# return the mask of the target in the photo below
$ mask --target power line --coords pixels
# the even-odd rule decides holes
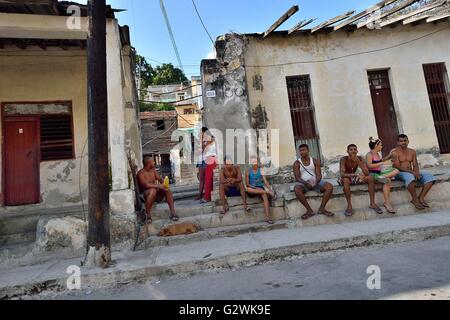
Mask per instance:
[[[196,5],[195,1],[193,0],[192,1],[192,3],[194,7],[198,17],[203,27],[210,39],[213,44],[214,44],[214,41],[208,30],[205,25],[201,16]]]
[[[321,63],[338,60],[349,57],[372,53],[388,50],[412,43],[428,37],[443,31],[450,28],[450,27],[445,27],[445,28],[435,31],[417,38],[407,41],[394,45],[378,49],[373,50],[354,53],[336,57],[327,59],[316,60],[304,61],[290,62],[277,64],[257,65],[245,65],[245,67],[254,68],[278,67],[287,66],[287,65],[304,64],[317,63]]]
[[[172,43],[173,47],[175,52],[181,69],[184,72],[183,66],[176,43],[173,32],[171,26],[163,0],[160,0],[160,5],[165,21],[167,27]]]
[[[150,93],[155,93],[159,95],[167,95],[179,92],[185,91],[189,89],[197,86],[201,86],[201,84],[195,84],[197,85],[192,85],[188,87],[186,87],[182,89],[177,90],[169,92],[157,93],[159,92],[152,92],[148,90],[141,89],[138,91],[144,91]]]

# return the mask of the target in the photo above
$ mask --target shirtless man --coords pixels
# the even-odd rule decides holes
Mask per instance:
[[[353,209],[351,199],[351,185],[368,184],[368,188],[370,197],[370,208],[378,214],[383,214],[383,210],[377,206],[375,199],[375,178],[371,176],[369,170],[362,157],[358,156],[358,149],[356,145],[352,144],[347,147],[348,156],[343,157],[340,162],[340,178],[339,182],[344,188],[344,192],[348,206],[344,214],[349,217],[353,215]]]
[[[425,201],[425,198],[437,180],[434,176],[424,171],[420,171],[416,151],[412,149],[408,148],[409,144],[409,138],[403,134],[398,137],[398,147],[392,151],[394,167],[401,171],[400,173],[396,178],[404,182],[404,183],[412,197],[411,203],[419,210],[423,210],[426,208],[430,208],[429,204]],[[420,184],[423,188],[419,196],[417,196],[415,183]]]
[[[144,157],[144,168],[138,172],[137,176],[139,185],[140,191],[143,196],[145,200],[148,223],[152,223],[151,209],[155,201],[160,204],[165,198],[170,208],[171,214],[171,220],[175,222],[179,220],[179,217],[176,215],[175,210],[173,195],[170,189],[166,189],[163,184],[164,180],[160,177],[155,168],[155,164],[154,160],[150,157]]]
[[[305,194],[308,192],[313,190],[319,193],[323,193],[324,195],[318,213],[329,217],[333,217],[334,213],[327,211],[325,208],[333,193],[333,185],[322,180],[321,166],[320,161],[311,157],[308,145],[302,145],[299,147],[301,157],[295,162],[293,167],[296,181],[299,183],[295,188],[295,192],[298,199],[307,210],[307,212],[301,217],[304,221],[316,215],[307,200]]]
[[[223,208],[221,214],[225,215],[229,210],[229,209],[226,197],[236,197],[241,196],[242,198],[245,210],[248,212],[249,210],[246,197],[246,192],[244,186],[242,173],[240,167],[233,164],[233,162],[231,158],[227,156],[225,159],[225,164],[221,171],[220,176],[220,197]]]

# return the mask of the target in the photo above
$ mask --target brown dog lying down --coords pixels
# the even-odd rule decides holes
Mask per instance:
[[[199,226],[196,225],[192,223],[184,223],[180,224],[177,224],[171,225],[162,229],[161,230],[158,235],[158,236],[163,237],[169,237],[173,236],[191,234],[196,233],[200,230]]]

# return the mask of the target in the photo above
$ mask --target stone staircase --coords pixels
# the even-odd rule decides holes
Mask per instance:
[[[326,224],[337,224],[367,220],[385,219],[400,216],[419,214],[423,214],[450,209],[450,172],[444,167],[433,171],[440,179],[429,195],[428,200],[433,208],[418,212],[410,203],[410,195],[400,182],[394,182],[391,196],[393,204],[397,210],[397,214],[393,215],[386,212],[381,216],[369,208],[368,187],[364,185],[352,187],[352,201],[355,214],[351,217],[345,217],[346,202],[342,187],[338,186],[335,181],[330,180],[335,186],[334,195],[326,208],[336,213],[334,217],[316,216],[306,221],[300,219],[305,210],[298,201],[293,190],[295,184],[288,184],[275,186],[276,191],[281,197],[271,204],[271,216],[277,222],[273,225],[268,225],[265,220],[262,202],[259,198],[249,198],[248,200],[251,210],[250,214],[245,212],[242,201],[240,197],[227,199],[231,211],[224,216],[220,214],[222,207],[218,198],[217,187],[213,194],[213,203],[202,205],[195,201],[181,201],[176,203],[177,213],[181,218],[179,223],[194,223],[200,226],[201,230],[198,234],[161,238],[156,236],[160,229],[172,223],[169,219],[170,213],[166,204],[158,204],[153,212],[154,222],[144,230],[144,237],[149,236],[141,247],[168,246],[223,237],[231,237],[239,234],[250,233],[287,228],[291,229]],[[313,209],[317,210],[323,196],[312,191],[307,197]],[[383,203],[381,186],[377,186],[377,202],[381,207]]]

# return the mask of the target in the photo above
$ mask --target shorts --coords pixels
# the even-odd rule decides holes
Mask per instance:
[[[429,183],[435,183],[437,180],[437,178],[428,172],[420,171],[421,178],[417,182],[417,184],[421,185],[425,185]],[[402,172],[396,176],[396,178],[404,183],[407,188],[411,183],[412,183],[416,181],[414,175],[410,173],[406,172]]]
[[[226,191],[226,196],[229,197],[237,197],[241,196],[241,193],[239,189],[235,186],[230,186]]]
[[[352,186],[364,184],[366,183],[360,179],[362,178],[358,177],[349,177],[345,179],[350,179],[350,185]],[[338,180],[338,184],[341,186],[343,186],[344,185],[343,180],[345,178],[339,178]]]
[[[265,187],[261,186],[255,186],[257,187],[251,186],[252,189],[258,189],[265,190]],[[247,193],[250,198],[254,198],[259,196],[260,195],[252,194],[247,192]]]
[[[302,183],[298,183],[296,187],[300,186],[301,187],[303,188],[305,193],[309,192],[310,191],[316,191],[318,193],[322,193],[322,188],[323,190],[327,183],[327,182],[323,180],[321,180],[318,185],[317,185],[311,190],[307,189],[305,185]]]
[[[166,196],[166,192],[163,190],[158,190],[157,193],[156,197],[155,202],[160,203],[164,201]],[[145,193],[151,190],[150,188],[149,190],[143,191],[145,192],[141,194],[141,199],[143,199],[144,204],[146,200]]]

